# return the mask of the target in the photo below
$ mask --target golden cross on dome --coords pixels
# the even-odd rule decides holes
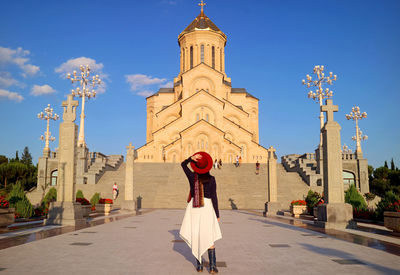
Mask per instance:
[[[203,0],[200,1],[202,2],[197,5],[201,6],[201,13],[203,13],[203,7],[207,4],[203,2]]]

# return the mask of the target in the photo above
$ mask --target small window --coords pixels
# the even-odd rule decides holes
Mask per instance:
[[[206,121],[209,122],[209,114],[206,114]]]
[[[199,114],[196,114],[196,121],[199,121],[200,117],[199,118]]]
[[[216,69],[215,68],[215,48],[216,47],[212,46],[212,68]]]
[[[201,45],[201,63],[204,63],[204,45]]]
[[[55,186],[57,185],[58,171],[59,170],[54,170],[51,174],[51,186]]]
[[[193,67],[193,46],[191,46],[190,49],[190,69],[194,68]]]
[[[201,140],[201,149],[204,149],[204,140]]]

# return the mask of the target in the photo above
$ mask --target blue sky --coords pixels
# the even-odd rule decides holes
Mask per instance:
[[[381,166],[385,160],[394,158],[396,165],[400,167],[400,128],[399,119],[400,85],[400,1],[338,0],[333,1],[281,0],[270,1],[208,0],[205,9],[206,15],[227,35],[226,56],[226,72],[235,88],[243,88],[260,99],[259,109],[260,145],[276,147],[278,156],[293,153],[313,152],[319,141],[319,106],[307,97],[308,89],[301,84],[301,80],[311,73],[315,65],[325,65],[326,70],[338,75],[338,79],[331,88],[334,93],[333,102],[340,107],[334,118],[340,123],[342,143],[354,150],[355,145],[351,138],[355,133],[355,123],[344,118],[355,104],[368,113],[368,118],[361,121],[360,128],[370,138],[362,144],[364,155],[374,167]],[[73,86],[64,76],[81,60],[89,63],[105,82],[97,97],[86,104],[85,136],[90,150],[111,154],[125,154],[125,146],[131,142],[138,148],[146,142],[146,107],[145,96],[161,87],[168,86],[179,71],[179,56],[178,35],[200,12],[199,1],[184,0],[110,1],[14,1],[0,2],[0,113],[1,117],[0,154],[13,158],[16,151],[28,146],[36,162],[45,144],[39,138],[45,130],[45,122],[36,117],[50,102],[57,114],[62,115],[61,103]],[[60,121],[51,122],[51,131],[57,140],[50,145],[52,149],[58,146],[58,130]]]

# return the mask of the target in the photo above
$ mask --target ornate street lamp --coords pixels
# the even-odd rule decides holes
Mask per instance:
[[[53,115],[53,107],[52,109],[49,103],[48,106],[44,109],[44,113],[42,112],[40,112],[37,116],[38,118],[43,120],[47,120],[47,129],[45,133],[44,131],[44,135],[41,135],[40,139],[43,140],[45,140],[45,147],[43,151],[43,153],[45,156],[49,156],[50,150],[49,145],[49,141],[54,141],[55,139],[56,138],[51,136],[51,132],[49,130],[49,122],[50,120],[54,120],[54,121],[59,119],[59,114],[58,116],[55,112]]]
[[[71,90],[73,97],[82,97],[82,106],[80,118],[80,126],[78,140],[78,146],[86,147],[84,135],[84,122],[85,114],[84,116],[85,100],[86,96],[89,99],[96,96],[96,93],[94,89],[96,85],[100,85],[101,81],[98,75],[94,76],[90,80],[90,69],[89,65],[84,66],[80,64],[80,68],[81,72],[79,77],[77,72],[73,70],[73,74],[68,73],[67,78],[71,80],[72,83],[79,82],[80,85],[81,86]],[[91,92],[88,86],[92,86]]]
[[[360,110],[361,109],[357,106],[353,106],[355,107],[352,107],[352,111],[350,114],[346,114],[346,119],[349,120],[351,119],[355,121],[356,125],[356,136],[353,136],[352,139],[356,141],[356,152],[357,154],[361,154],[362,153],[360,141],[362,140],[366,140],[369,138],[365,135],[363,136],[361,131],[358,126],[358,120],[360,120],[367,117],[367,113],[365,112],[361,113]]]
[[[352,151],[345,143],[342,148],[342,153],[345,154],[351,154],[352,152]]]
[[[308,98],[311,98],[317,102],[321,107],[323,103],[323,99],[330,98],[333,96],[333,92],[327,88],[323,89],[323,85],[327,84],[332,86],[333,81],[337,81],[337,76],[330,72],[329,76],[325,76],[324,70],[324,66],[318,65],[314,67],[313,73],[317,75],[317,79],[313,80],[311,76],[307,74],[306,77],[307,80],[302,80],[303,85],[305,85],[309,88],[312,87],[316,87],[315,92],[311,91],[308,94]],[[320,111],[320,146],[322,146],[322,133],[321,131],[323,127],[324,123],[324,116],[322,111]]]

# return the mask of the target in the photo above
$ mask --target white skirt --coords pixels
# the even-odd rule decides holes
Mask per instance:
[[[212,246],[213,246],[215,241],[222,238],[221,230],[210,198],[204,198],[204,207],[193,208],[193,197],[188,204],[186,210],[182,223],[180,231],[180,236],[188,245],[192,249],[192,254],[197,258],[200,263],[202,262],[201,256]]]

